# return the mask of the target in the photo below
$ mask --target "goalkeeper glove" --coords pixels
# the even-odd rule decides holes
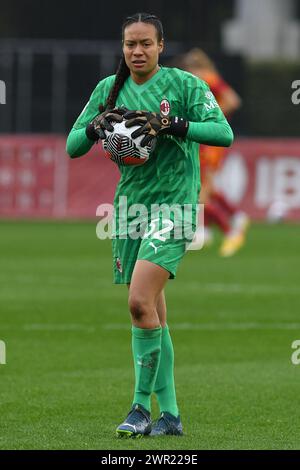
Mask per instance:
[[[112,109],[108,109],[104,111],[102,106],[98,106],[101,113],[97,116],[87,125],[86,130],[86,135],[90,140],[95,141],[106,138],[105,130],[112,132],[113,128],[111,122],[120,122],[123,120],[123,116],[127,110],[126,108],[120,108],[116,107]]]
[[[175,117],[164,117],[157,113],[144,111],[128,111],[124,114],[124,118],[126,121],[125,126],[129,128],[137,125],[141,127],[133,132],[131,136],[133,139],[144,134],[145,136],[141,142],[141,146],[143,147],[149,144],[151,140],[159,135],[166,134],[172,135],[178,137],[185,138],[188,130],[189,122],[183,118]]]

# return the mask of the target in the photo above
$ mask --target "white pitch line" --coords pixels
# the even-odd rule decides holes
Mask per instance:
[[[276,285],[276,282],[272,285],[260,284],[261,285],[241,284],[213,283],[201,284],[200,280],[199,282],[192,281],[187,284],[188,287],[195,288],[200,292],[203,291],[214,293],[219,293],[232,294],[236,293],[255,294],[296,294],[300,295],[300,288],[297,286],[288,286]]]
[[[80,324],[50,324],[44,323],[46,324],[27,324],[22,326],[23,330],[28,331],[83,331],[89,333],[91,333],[95,331],[95,327],[91,326],[87,326]]]
[[[194,330],[203,331],[220,331],[229,330],[236,331],[259,330],[298,330],[300,335],[300,323],[267,323],[247,322],[243,323],[233,322],[192,323],[186,322],[184,323],[178,323],[170,324],[170,329],[173,330],[190,331]],[[98,328],[98,326],[87,326],[80,324],[48,324],[26,324],[21,326],[23,331],[41,331],[48,332],[46,331],[66,332],[79,331],[87,333],[94,333]],[[130,330],[130,324],[117,323],[103,324],[102,329],[106,330],[117,331]],[[1,330],[19,329],[15,325],[2,325]]]
[[[238,331],[247,330],[299,330],[300,334],[300,323],[235,323],[230,322],[226,323],[178,323],[170,324],[170,330],[186,330],[188,331],[193,330],[213,331],[234,330]],[[126,324],[105,324],[102,329],[109,330],[129,330],[130,326]]]

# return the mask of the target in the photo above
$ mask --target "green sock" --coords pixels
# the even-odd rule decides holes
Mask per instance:
[[[160,327],[153,329],[142,329],[132,326],[132,347],[135,372],[135,390],[133,404],[140,404],[150,411],[151,407],[151,397],[156,379],[160,359],[161,347],[161,335],[162,328]]]
[[[158,372],[154,389],[159,403],[160,412],[168,412],[174,416],[177,417],[179,413],[177,405],[175,388],[174,377],[174,350],[168,326],[162,328],[161,357]]]

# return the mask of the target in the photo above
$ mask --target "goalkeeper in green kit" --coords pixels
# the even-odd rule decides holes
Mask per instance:
[[[156,16],[142,13],[126,18],[122,28],[123,54],[116,74],[100,81],[73,127],[67,139],[67,151],[71,158],[79,157],[87,153],[94,143],[106,137],[105,130],[113,131],[112,123],[124,121],[127,128],[138,126],[131,137],[143,136],[142,145],[146,145],[153,139],[157,140],[155,148],[147,162],[140,166],[120,166],[121,177],[116,191],[114,205],[122,214],[119,199],[126,196],[128,208],[135,204],[142,204],[149,209],[154,204],[181,207],[188,205],[192,208],[193,217],[191,225],[195,230],[196,210],[200,188],[199,159],[199,143],[217,146],[230,146],[233,140],[232,131],[206,83],[192,75],[179,69],[160,67],[158,60],[164,46],[162,24]],[[180,237],[173,236],[177,220],[171,217],[167,229],[160,230],[165,220],[158,216],[155,220],[147,218],[142,237],[123,236],[117,223],[113,247],[114,281],[118,284],[127,284],[129,289],[128,301],[132,322],[132,346],[135,375],[135,385],[132,407],[124,422],[117,427],[117,435],[132,437],[184,434],[177,402],[174,381],[174,352],[167,321],[167,313],[164,288],[169,278],[174,278],[180,261],[185,253],[188,241],[185,234]],[[151,397],[154,392],[157,398],[161,416],[155,421],[151,422]],[[167,230],[169,236],[162,236]]]

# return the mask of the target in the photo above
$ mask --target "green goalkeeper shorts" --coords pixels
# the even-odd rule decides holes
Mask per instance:
[[[180,216],[176,218],[173,213],[170,218],[160,214],[149,219],[143,221],[136,226],[127,225],[126,231],[120,230],[116,231],[117,235],[112,239],[113,249],[113,261],[114,283],[119,284],[130,284],[132,275],[137,260],[146,260],[155,264],[165,269],[169,272],[170,279],[174,279],[180,262],[183,257],[192,238],[196,228],[195,222],[196,218],[196,212],[189,212],[190,216],[183,220]],[[136,232],[137,227],[142,228],[140,233]],[[119,233],[126,233],[122,238]]]
[[[140,238],[135,240],[130,238],[122,239],[116,237],[113,241],[113,257],[114,283],[119,284],[127,284],[131,282],[132,273],[137,260],[147,260],[164,268],[170,273],[170,279],[174,279],[176,275],[177,269],[180,262],[186,251],[186,240],[182,239],[177,239],[171,238],[164,241],[154,238]]]
[[[167,270],[170,274],[170,279],[174,279],[180,262],[183,257],[192,238],[196,228],[194,223],[175,223],[169,219],[160,218],[146,223],[146,230],[144,230],[142,235],[135,238],[128,235],[123,238],[118,235],[112,239],[113,251],[113,261],[114,283],[119,284],[126,284],[130,283],[135,264],[137,260],[147,260]]]

